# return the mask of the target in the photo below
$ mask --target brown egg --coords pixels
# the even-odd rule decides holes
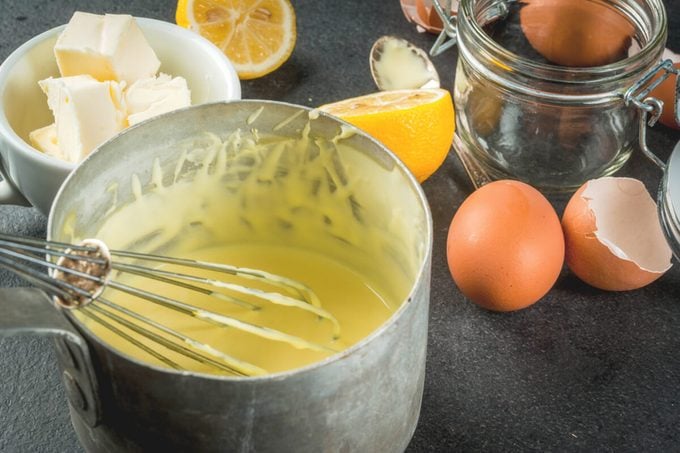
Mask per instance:
[[[634,27],[626,18],[615,10],[599,3],[588,0],[524,0],[520,12],[520,21],[522,30],[532,47],[550,62],[557,65],[573,67],[591,67],[605,65],[627,57],[634,32]]]
[[[668,78],[652,91],[649,95],[663,101],[663,110],[659,122],[669,127],[680,129],[680,124],[675,121],[674,114],[674,108],[676,84],[677,75],[671,74]],[[680,69],[680,62],[678,62],[673,64],[676,69]]]
[[[586,182],[571,198],[565,210],[562,220],[566,246],[566,262],[571,271],[586,283],[604,290],[619,291],[636,289],[647,285],[662,276],[671,266],[672,252],[665,239],[657,213],[656,204],[640,181],[630,178],[605,177]]]
[[[562,268],[564,259],[564,239],[558,216],[549,202],[541,193],[529,185],[516,181],[503,180],[490,183],[477,190],[466,199],[455,214],[448,231],[447,250],[448,264],[452,277],[463,294],[482,307],[496,311],[509,311],[521,309],[534,303],[546,294],[554,284]]]

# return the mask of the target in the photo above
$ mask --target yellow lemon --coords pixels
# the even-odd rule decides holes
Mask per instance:
[[[176,21],[178,25],[193,30],[212,42],[224,52],[231,61],[241,79],[251,79],[263,76],[277,69],[290,57],[296,43],[296,19],[293,7],[288,0],[179,0],[176,12]]]
[[[432,175],[442,164],[450,148],[455,130],[453,105],[450,93],[443,89],[418,89],[408,90],[384,91],[320,106],[321,110],[341,118],[367,132],[383,143],[400,158],[421,183]]]

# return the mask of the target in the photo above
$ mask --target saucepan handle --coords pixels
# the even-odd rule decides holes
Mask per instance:
[[[87,343],[60,310],[56,308],[45,293],[35,288],[0,288],[0,337],[4,337],[24,334],[54,337],[63,369],[62,377],[71,406],[75,409],[92,428],[99,423],[101,410],[98,397],[96,381]]]

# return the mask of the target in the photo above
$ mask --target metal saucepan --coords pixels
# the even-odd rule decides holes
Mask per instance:
[[[148,181],[153,160],[158,157],[163,168],[172,169],[181,151],[172,145],[182,139],[207,132],[223,135],[238,128],[255,127],[262,132],[277,130],[278,135],[298,136],[312,116],[311,136],[331,139],[344,129],[343,139],[387,171],[390,176],[361,190],[356,196],[367,197],[386,209],[400,209],[401,217],[419,228],[395,239],[409,254],[413,263],[412,284],[407,299],[385,324],[358,344],[324,361],[296,370],[255,378],[236,378],[170,370],[146,364],[107,347],[74,317],[55,309],[45,294],[33,288],[0,289],[0,336],[23,333],[55,336],[59,362],[68,398],[73,425],[85,450],[101,452],[142,451],[278,451],[312,452],[327,451],[400,451],[405,449],[414,432],[420,409],[424,379],[429,298],[432,227],[429,209],[421,188],[402,163],[381,144],[336,118],[289,104],[261,101],[237,101],[194,107],[169,114],[131,128],[100,147],[69,176],[57,196],[49,216],[48,239],[68,239],[67,230],[82,237],[93,233],[111,205],[111,193],[106,189],[118,183],[119,201],[133,198],[128,182],[133,173]]]

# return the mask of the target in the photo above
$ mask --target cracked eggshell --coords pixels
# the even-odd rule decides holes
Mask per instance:
[[[656,204],[640,181],[633,178],[605,177],[586,182],[572,197],[563,213],[562,226],[565,234],[566,262],[571,271],[582,280],[597,288],[613,291],[621,291],[637,289],[647,285],[659,278],[671,267],[671,250],[667,243],[658,217]]]
[[[432,33],[439,33],[443,28],[443,23],[436,11],[431,0],[401,0],[400,3],[404,14],[408,21],[414,23],[419,27],[419,31],[426,31]],[[459,2],[456,0],[451,1],[451,14],[456,15]]]

